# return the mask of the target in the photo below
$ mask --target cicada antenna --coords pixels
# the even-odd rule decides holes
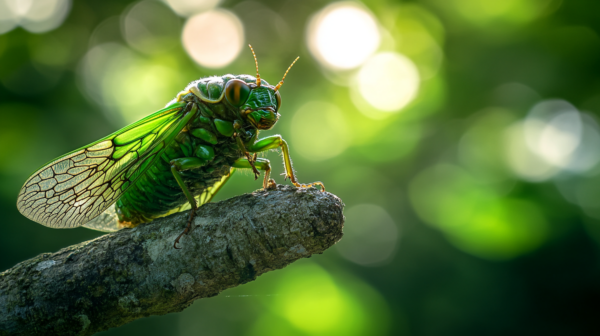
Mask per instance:
[[[257,58],[253,49],[251,45],[249,43],[249,46],[251,50],[255,61],[256,71],[256,85],[259,86],[260,86],[261,82],[257,60]]]
[[[275,87],[274,91],[278,91],[279,88],[283,85],[285,77],[286,77],[289,71],[299,58],[299,55],[292,63],[288,68],[285,73],[282,79]]]

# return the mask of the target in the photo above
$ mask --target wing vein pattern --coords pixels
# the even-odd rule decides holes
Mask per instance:
[[[64,155],[48,163],[29,177],[20,191],[17,203],[18,210],[28,218],[46,226],[57,228],[73,228],[84,224],[99,215],[117,201],[119,197],[131,187],[135,182],[161,155],[164,150],[183,128],[189,119],[183,112],[184,103],[175,103],[141,120],[89,145]]]

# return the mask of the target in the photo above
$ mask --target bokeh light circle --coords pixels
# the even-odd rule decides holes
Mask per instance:
[[[191,17],[185,24],[182,34],[182,41],[185,49],[195,62],[202,66],[209,68],[221,68],[231,63],[238,55],[242,48],[244,41],[244,30],[241,22],[237,16],[231,12],[221,9],[216,9]]]
[[[374,56],[365,63],[361,68],[357,76],[357,80],[358,90],[361,95],[370,105],[379,110],[389,112],[394,112],[400,110],[411,102],[416,96],[418,92],[420,81],[420,77],[417,68],[411,60],[401,54],[394,52],[383,52]]]
[[[71,0],[14,0],[10,1],[6,0],[0,0],[0,34],[10,31],[18,25],[33,33],[41,33],[55,29],[62,24],[70,10],[71,4]]]
[[[196,14],[213,8],[219,4],[222,0],[165,0],[172,10],[178,14],[178,15],[188,17]]]
[[[280,335],[343,335],[347,336],[370,335],[386,335],[385,331],[388,320],[389,309],[376,291],[366,284],[359,281],[350,274],[340,274],[336,277],[314,263],[305,263],[300,265],[296,265],[284,274],[274,287],[275,292],[282,294],[274,298],[272,309],[293,327],[281,330]],[[265,336],[265,329],[259,334]]]
[[[335,69],[351,69],[360,65],[365,61],[378,49],[381,38],[376,18],[364,7],[354,2],[338,2],[325,7],[312,18],[308,26],[307,41],[311,54],[324,66]]]
[[[315,101],[311,101],[302,106],[294,115],[292,123],[291,136],[294,147],[302,156],[310,160],[319,161],[334,157],[342,153],[349,146],[350,135],[346,121],[340,109],[336,106],[330,103]]]
[[[123,37],[128,44],[135,49],[146,54],[155,54],[167,52],[178,44],[177,37],[179,36],[181,28],[181,19],[174,14],[168,7],[161,3],[155,1],[147,0],[136,3],[124,13],[121,24],[121,29]]]
[[[532,151],[542,158],[548,163],[560,168],[566,167],[570,161],[571,155],[577,148],[581,142],[582,130],[582,124],[579,112],[574,106],[565,101],[556,99],[543,101],[535,105],[531,110],[525,120],[525,135],[528,147]]]
[[[581,113],[571,104],[563,100],[554,99],[540,102],[531,109],[524,121],[517,123],[507,130],[507,160],[514,173],[525,180],[534,181],[543,181],[563,171],[582,173],[591,169],[600,161],[598,150],[600,135],[598,128],[593,118]]]
[[[514,174],[524,180],[535,182],[540,182],[546,180],[556,174],[558,170],[530,149],[527,143],[525,135],[525,126],[523,121],[514,124],[507,128],[505,132],[505,139],[506,143],[505,156],[508,165]],[[531,133],[533,126],[540,126],[537,124],[530,124],[528,128]],[[540,133],[542,128],[538,127]]]
[[[409,195],[414,208],[421,219],[444,233],[452,244],[464,251],[483,258],[494,260],[506,260],[528,253],[536,249],[546,240],[548,232],[548,224],[542,212],[536,204],[526,200],[503,197],[489,185],[483,184],[472,175],[458,166],[442,163],[421,171],[411,182],[409,188]]]
[[[344,258],[362,266],[377,266],[389,261],[395,252],[399,236],[399,231],[394,221],[391,217],[384,209],[379,206],[371,204],[361,204],[352,207],[345,212],[346,221],[344,227],[344,238],[340,243],[336,244],[338,251]]]
[[[99,104],[108,115],[117,124],[134,122],[163,107],[181,87],[183,81],[180,77],[180,72],[175,61],[159,64],[142,57],[121,44],[113,43],[107,43],[98,45],[89,50],[83,59],[78,70],[80,87],[85,94]]]
[[[580,114],[582,122],[582,133],[579,145],[573,152],[569,163],[566,169],[572,172],[579,173],[585,173],[595,168],[600,161],[600,128],[595,117],[585,113]]]
[[[472,24],[488,28],[495,26],[503,27],[499,23],[515,25],[519,25],[527,23],[542,15],[552,1],[546,0],[514,0],[492,1],[470,0],[450,0],[452,1],[443,0],[446,5],[450,7],[466,20]]]
[[[18,23],[18,17],[13,10],[6,1],[0,0],[0,34],[10,31],[16,27]]]
[[[572,154],[579,145],[581,141],[582,126],[580,117],[578,112],[573,111],[559,114],[551,119],[540,135],[539,152],[548,162],[558,166],[565,167],[570,160]]]

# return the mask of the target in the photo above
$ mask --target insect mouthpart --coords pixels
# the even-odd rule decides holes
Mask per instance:
[[[267,130],[273,127],[278,120],[279,116],[279,114],[277,114],[276,117],[276,119],[271,119],[261,118],[259,123],[257,127],[258,128],[262,130]]]
[[[267,130],[273,127],[278,120],[280,116],[273,107],[261,107],[253,109],[249,108],[242,111],[242,115],[244,115],[252,125],[258,129],[263,130]]]

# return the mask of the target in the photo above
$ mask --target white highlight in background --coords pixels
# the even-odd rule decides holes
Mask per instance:
[[[323,66],[334,69],[351,69],[360,65],[370,57],[379,47],[381,37],[376,19],[365,7],[353,2],[338,2],[325,7],[312,18],[308,26],[307,41],[310,52]]]
[[[222,0],[164,0],[171,8],[176,13],[181,16],[187,17],[212,9],[218,5]]]
[[[564,100],[548,100],[538,103],[533,107],[524,121],[513,126],[508,133],[508,163],[515,173],[526,180],[541,181],[549,178],[561,171],[568,171],[576,173],[582,173],[591,169],[597,165],[600,160],[600,134],[594,119],[581,113],[573,106]]]
[[[569,165],[567,167],[568,170],[575,173],[584,173],[595,168],[600,161],[600,129],[594,116],[583,113],[580,115],[583,126],[582,127],[582,133],[581,140],[578,147],[573,151]]]
[[[242,24],[238,17],[231,12],[221,9],[217,9],[191,17],[185,24],[182,35],[182,41],[185,49],[195,62],[202,66],[209,68],[220,68],[228,65],[237,57],[242,48],[244,41],[244,32]]]
[[[0,0],[0,34],[7,32],[20,25],[25,29],[33,33],[42,33],[56,28],[62,24],[70,10],[71,4],[71,0]]]
[[[524,122],[520,121],[509,127],[506,131],[506,160],[509,167],[514,174],[525,180],[535,182],[541,182],[551,177],[557,173],[557,169],[552,165],[548,163],[529,148],[527,144],[525,128]],[[530,130],[535,125],[529,125]],[[541,128],[535,131],[541,131]]]
[[[374,56],[365,63],[361,68],[357,76],[357,80],[358,90],[362,97],[372,106],[379,110],[389,112],[399,111],[407,105],[416,97],[419,87],[420,81],[420,77],[417,69],[413,62],[405,56],[395,52],[383,52]]]
[[[563,168],[567,167],[570,161],[571,155],[577,148],[581,142],[582,130],[582,124],[580,116],[576,108],[567,102],[562,100],[547,100],[539,103],[534,106],[529,113],[525,121],[525,135],[529,149],[545,160],[548,163],[559,168]]]

